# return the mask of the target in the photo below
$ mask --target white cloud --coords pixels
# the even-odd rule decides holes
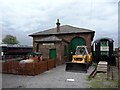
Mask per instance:
[[[119,0],[63,0],[65,1],[61,0],[4,0],[0,1],[0,16],[2,16],[2,19],[0,24],[2,24],[3,36],[7,34],[15,34],[21,42],[22,43],[27,44],[32,42],[32,39],[29,39],[28,35],[35,32],[53,27],[55,27],[56,19],[59,18],[61,22],[61,24],[69,24],[75,26],[93,29],[94,30],[96,31],[96,35],[98,35],[94,37],[96,38],[100,37],[98,36],[104,34],[104,36],[109,36],[115,39],[117,43],[117,38],[115,37],[117,33],[117,29],[118,25],[117,26],[118,21],[116,20],[118,20],[117,16],[118,16],[117,6],[119,6],[117,4]],[[30,42],[23,42],[23,39],[27,39],[25,40]],[[20,35],[23,37],[22,39],[20,36]],[[114,34],[113,32],[114,29]]]

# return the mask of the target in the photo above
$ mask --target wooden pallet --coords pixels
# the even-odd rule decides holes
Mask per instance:
[[[107,74],[107,69],[108,63],[105,61],[100,61],[97,66],[97,72],[106,72]]]

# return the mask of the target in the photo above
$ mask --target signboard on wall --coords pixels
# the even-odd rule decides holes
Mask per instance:
[[[109,47],[107,46],[101,46],[100,49],[102,51],[109,51]]]
[[[100,51],[109,51],[109,42],[107,41],[101,41],[100,46]]]
[[[54,45],[54,43],[44,43],[41,45]]]

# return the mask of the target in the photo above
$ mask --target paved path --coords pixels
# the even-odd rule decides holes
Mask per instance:
[[[65,70],[65,65],[61,65],[57,67],[43,73],[35,76],[23,76],[19,75],[5,74],[2,75],[2,82],[3,80],[2,87],[5,88],[88,88],[89,86],[89,81],[86,80],[88,73],[83,73],[67,72]],[[74,79],[74,81],[67,81],[67,79]]]

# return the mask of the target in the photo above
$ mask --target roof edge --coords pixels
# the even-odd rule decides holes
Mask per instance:
[[[48,30],[45,30],[38,32],[28,35],[29,36],[33,37],[33,36],[45,35],[51,35],[64,34],[75,34],[73,33],[58,33],[52,34],[53,33],[49,34],[51,33],[47,34],[49,33],[44,34],[46,33],[43,34],[41,32],[47,31],[50,30],[50,29],[46,29]],[[68,26],[73,28],[82,29],[88,30],[89,34],[91,32],[96,32],[90,29],[77,27],[69,25],[63,25],[59,27]],[[81,33],[88,33],[86,32],[78,32]],[[42,34],[39,34],[37,35],[37,33],[41,33]],[[55,29],[56,28],[51,28],[51,29]]]

